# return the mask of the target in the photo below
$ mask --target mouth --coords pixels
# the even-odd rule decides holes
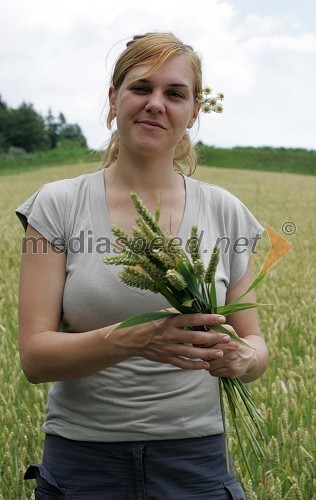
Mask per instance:
[[[136,122],[137,124],[142,126],[142,127],[150,130],[161,129],[165,130],[165,127],[162,125],[160,123],[146,120],[141,120],[143,121],[138,121]]]

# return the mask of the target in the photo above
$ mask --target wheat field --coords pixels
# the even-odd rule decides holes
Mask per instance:
[[[248,500],[300,499],[307,500],[315,498],[315,442],[316,414],[314,403],[316,399],[315,382],[315,318],[312,313],[314,301],[316,229],[315,218],[316,177],[303,175],[199,167],[193,176],[204,181],[223,186],[239,197],[248,207],[262,224],[267,224],[280,234],[295,227],[295,233],[284,237],[294,245],[293,250],[270,271],[257,290],[258,302],[273,303],[271,307],[259,311],[261,327],[270,351],[270,367],[261,379],[249,385],[255,401],[265,418],[263,426],[265,458],[258,465],[248,449],[253,474],[251,478],[245,467],[233,435],[230,440],[239,479],[242,483]],[[1,230],[0,253],[0,413],[0,500],[32,499],[34,482],[23,482],[23,474],[28,464],[40,461],[43,438],[41,428],[45,407],[47,383],[35,386],[28,383],[20,369],[17,345],[17,303],[20,253],[23,235],[22,228],[14,213],[15,208],[44,183],[67,177],[73,177],[97,168],[89,163],[38,169],[24,174],[0,177],[0,208]],[[269,247],[268,239],[265,234],[254,256],[254,269],[259,271]]]

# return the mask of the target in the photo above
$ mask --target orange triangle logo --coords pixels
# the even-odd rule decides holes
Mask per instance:
[[[263,274],[267,271],[282,258],[293,248],[292,244],[286,240],[269,226],[266,223],[265,225],[267,232],[271,245],[271,247],[262,267],[260,271],[259,276]]]

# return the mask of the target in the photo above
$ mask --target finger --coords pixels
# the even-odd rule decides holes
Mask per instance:
[[[224,344],[232,342],[228,334],[224,334],[210,330],[210,331],[206,332],[196,331],[185,332],[185,342],[191,343],[195,346],[204,347],[208,347],[212,346],[213,347],[218,344]],[[180,335],[181,339],[182,337],[181,333]]]
[[[209,361],[209,371],[211,375],[219,377],[235,377],[239,376],[241,368],[242,368],[238,356],[233,352],[225,352],[222,359],[214,360]]]
[[[169,363],[179,368],[190,370],[209,370],[209,366],[208,362],[201,360],[195,360],[195,361],[181,357],[175,357],[170,359]]]
[[[212,348],[198,348],[193,346],[183,345],[179,345],[177,351],[178,356],[195,359],[199,358],[205,361],[209,361],[221,359],[223,356],[223,351],[218,349],[216,351]]]
[[[239,370],[231,367],[223,367],[213,370],[208,370],[210,374],[211,375],[215,377],[224,377],[235,378],[239,376],[240,376]]]
[[[194,314],[180,314],[167,319],[172,320],[175,324],[181,328],[188,327],[196,327],[201,325],[205,325],[207,326],[212,325],[223,324],[226,322],[226,318],[223,316],[215,314],[207,314],[198,313]]]
[[[224,343],[221,342],[217,344],[212,345],[212,347],[213,349],[222,350],[224,353],[230,351],[235,351],[240,349],[240,345],[236,342],[230,339]]]

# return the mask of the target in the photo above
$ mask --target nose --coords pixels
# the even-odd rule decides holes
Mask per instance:
[[[155,114],[164,112],[165,108],[163,96],[160,92],[154,92],[154,91],[149,94],[148,95],[148,99],[146,104],[145,109],[147,112],[151,112]]]

